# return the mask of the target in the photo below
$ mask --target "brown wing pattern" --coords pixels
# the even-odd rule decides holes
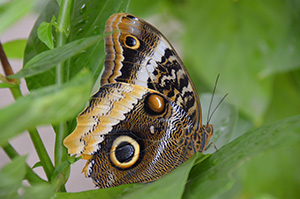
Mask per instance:
[[[200,150],[201,144],[196,142],[193,150],[189,144],[191,135],[193,125],[184,111],[175,103],[170,99],[151,89],[127,83],[114,83],[103,85],[90,101],[90,106],[77,117],[78,124],[73,133],[65,139],[64,144],[69,149],[69,153],[81,153],[82,157],[89,160],[83,170],[86,176],[92,178],[97,186],[101,188],[105,188],[133,182],[147,182],[155,180],[166,174],[191,157],[195,151]],[[119,151],[128,150],[121,143],[127,143],[126,147],[136,152],[131,155],[133,156],[123,161],[118,161],[110,154],[116,154],[115,157],[120,156]],[[151,101],[153,96],[158,97],[164,105],[162,109],[151,109]],[[197,134],[197,140],[201,140],[200,134]]]
[[[107,21],[106,32],[110,34],[105,39],[106,56],[104,69],[101,78],[101,86],[98,92],[93,95],[88,106],[77,118],[77,125],[72,134],[65,138],[64,143],[70,154],[78,153],[88,161],[83,171],[87,177],[91,177],[96,185],[100,188],[106,188],[136,182],[143,183],[155,180],[170,172],[198,151],[203,153],[213,133],[212,125],[201,125],[201,111],[198,96],[184,66],[174,49],[158,30],[143,20],[129,14],[119,13],[111,16]]]
[[[153,89],[163,94],[171,99],[186,111],[197,129],[201,122],[201,108],[197,93],[189,76],[182,62],[174,49],[162,34],[153,26],[141,19],[126,13],[119,13],[111,16],[107,21],[105,31],[113,33],[105,38],[105,44],[106,54],[105,65],[101,79],[101,84],[120,82],[125,82],[134,84]]]

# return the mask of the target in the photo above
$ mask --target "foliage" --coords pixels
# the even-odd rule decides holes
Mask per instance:
[[[50,0],[46,8],[41,13],[27,41],[24,58],[24,68],[10,78],[25,78],[30,94],[26,96],[21,96],[17,85],[12,83],[2,75],[0,86],[11,90],[16,99],[15,103],[0,109],[0,144],[13,161],[0,170],[0,198],[16,198],[20,196],[30,199],[38,193],[41,199],[51,196],[58,198],[142,198],[298,198],[300,182],[299,158],[300,128],[300,72],[299,68],[300,36],[299,1],[264,0],[222,1],[215,0],[205,1],[188,0],[184,1],[166,0],[141,1],[137,0],[110,0],[94,1]],[[62,139],[73,130],[76,116],[82,109],[89,97],[93,86],[100,74],[103,64],[104,55],[103,32],[106,19],[113,13],[126,11],[152,21],[162,31],[171,42],[181,46],[182,57],[197,89],[201,95],[202,113],[205,122],[211,96],[205,92],[211,92],[217,75],[221,75],[212,107],[216,107],[221,98],[220,93],[230,93],[228,97],[215,112],[211,121],[215,129],[215,134],[212,140],[218,148],[217,152],[211,147],[208,155],[197,154],[174,171],[157,181],[149,184],[122,185],[114,188],[76,193],[65,193],[64,185],[69,176],[69,167],[72,161],[62,144]],[[46,181],[37,176],[26,163],[26,157],[19,156],[7,141],[27,129],[36,148],[40,161],[37,165],[43,167],[47,177]],[[19,0],[0,5],[0,18],[8,18],[0,29],[1,33],[28,11],[33,1]],[[51,161],[35,128],[42,124],[53,124],[56,136],[54,165]],[[7,42],[3,46],[9,58],[22,58],[25,40]],[[22,179],[28,179],[30,187],[22,185]],[[19,15],[13,15],[13,10],[19,10]]]

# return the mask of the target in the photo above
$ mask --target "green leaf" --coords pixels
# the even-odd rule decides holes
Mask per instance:
[[[68,43],[93,36],[104,34],[105,23],[109,16],[113,14],[113,13],[125,11],[128,4],[129,0],[114,0],[92,1],[79,0],[74,2],[74,6],[70,28],[69,36],[67,39]],[[94,82],[99,76],[103,65],[104,53],[104,41],[99,41],[91,47],[77,55],[65,64],[65,81],[67,81],[77,74],[84,66],[92,72],[93,80]],[[55,0],[51,0],[38,19],[30,35],[26,49],[24,62],[26,65],[28,61],[35,56],[40,53],[47,50],[47,47],[38,39],[36,31],[39,26],[42,22],[51,22],[52,15],[57,18],[58,12],[58,5]],[[29,91],[31,90],[50,85],[55,83],[55,69],[49,71],[26,79]]]
[[[289,146],[267,151],[253,158],[254,159],[242,165],[233,175],[234,180],[236,181],[232,189],[218,197],[223,199],[240,198],[242,196],[247,196],[247,198],[280,198],[299,199],[300,191],[298,188],[300,185],[300,170],[299,166],[300,162],[299,155],[300,147],[299,142]]]
[[[159,198],[164,198],[168,197],[173,199],[180,198],[184,190],[185,185],[189,174],[189,172],[192,167],[194,163],[199,157],[203,157],[203,154],[197,153],[191,158],[175,170],[168,174],[164,177],[154,182],[146,184],[138,184],[124,185],[107,189],[102,189],[82,192],[76,193],[57,193],[56,196],[57,199],[62,198],[83,198],[81,197],[88,198],[97,198],[101,197],[101,199],[112,199],[118,197],[118,198],[127,199],[127,198],[134,199],[134,198],[138,199],[142,198],[146,199]]]
[[[32,166],[32,169],[39,167],[42,167],[43,166],[41,162],[41,161],[37,162]]]
[[[138,187],[133,190],[129,190],[126,192],[129,192],[122,197],[120,198],[125,199],[134,199],[134,198],[138,199],[143,198],[143,199],[162,198],[169,198],[176,199],[176,198],[180,199],[184,191],[186,183],[188,179],[189,173],[194,164],[194,163],[198,158],[203,156],[203,154],[197,153],[195,155],[191,157],[188,161],[185,162],[179,167],[159,180],[156,181],[152,183],[144,185]]]
[[[15,0],[1,5],[0,10],[0,22],[1,20],[0,33],[1,33],[4,31],[11,25],[22,17],[29,12],[32,8],[35,0]]]
[[[97,42],[98,42],[103,39],[102,35],[98,36],[95,36],[77,40],[69,43],[63,46],[46,51],[43,52],[34,57],[26,63],[23,69],[14,75],[9,76],[15,78],[27,77],[31,76],[47,71],[52,68],[59,63],[65,61],[75,55],[86,49]]]
[[[1,128],[0,141],[0,145],[4,144],[10,138],[29,128],[44,124],[57,123],[72,118],[82,110],[89,97],[92,86],[91,74],[85,70],[79,74],[69,82],[59,86],[51,86],[37,90],[24,97],[20,98],[13,104],[0,110],[0,124]]]
[[[49,181],[52,181],[56,179],[58,175],[59,175],[65,171],[63,170],[69,169],[70,163],[68,160],[63,162],[60,164],[60,165],[56,167],[51,176],[51,180]]]
[[[69,156],[68,161],[70,164],[73,164],[82,158],[81,156],[77,157],[76,156],[78,155],[74,154],[76,155]]]
[[[35,198],[42,199],[47,199],[52,198],[51,195],[52,197],[55,193],[58,187],[56,184],[53,184],[43,183],[30,187],[25,187],[24,189],[24,193],[22,193],[22,199],[31,199]]]
[[[49,49],[53,49],[54,47],[53,37],[52,32],[52,24],[47,22],[42,22],[37,30],[37,34],[39,39],[45,44],[46,44]]]
[[[18,85],[7,83],[0,83],[0,88],[7,88],[18,87]]]
[[[0,172],[0,198],[17,198],[17,192],[21,185],[26,173],[26,161],[25,163],[26,158],[25,156],[21,157],[22,156],[15,158],[9,163],[2,168]]]
[[[189,199],[190,198],[211,198],[229,190],[234,182],[232,178],[232,174],[240,165],[265,152],[275,149],[292,145],[300,142],[300,116],[294,117],[279,121],[248,132],[226,145],[199,164],[193,168],[190,174],[190,179],[187,184],[183,198]],[[259,177],[263,179],[263,176]]]
[[[115,187],[107,189],[103,189],[87,191],[80,192],[74,193],[69,193],[57,192],[55,195],[55,199],[83,199],[81,198],[90,199],[100,198],[103,199],[112,199],[116,198],[127,188],[133,186],[131,185],[123,185],[121,186]]]
[[[8,42],[7,41],[4,45],[3,43],[3,48],[7,57],[10,58],[15,58],[22,59],[24,57],[24,53],[27,40],[23,39],[24,40],[15,40]]]

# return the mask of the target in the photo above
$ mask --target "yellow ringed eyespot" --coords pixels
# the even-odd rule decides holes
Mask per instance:
[[[139,48],[140,46],[140,42],[135,36],[131,35],[126,35],[124,39],[124,44],[126,47],[134,50]]]
[[[117,167],[122,169],[126,169],[134,165],[137,161],[139,157],[140,151],[140,147],[137,141],[130,137],[125,135],[124,135],[117,137],[113,142],[110,152],[110,159],[113,165]]]

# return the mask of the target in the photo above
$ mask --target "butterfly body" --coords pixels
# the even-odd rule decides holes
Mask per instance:
[[[201,125],[201,114],[200,103],[194,87],[182,63],[174,49],[158,30],[146,22],[134,16],[124,13],[117,13],[107,20],[105,32],[112,32],[105,39],[106,56],[104,69],[101,79],[101,86],[98,92],[93,95],[89,106],[77,117],[77,126],[73,133],[68,136],[64,142],[70,153],[78,153],[88,161],[83,170],[87,177],[91,177],[96,185],[100,188],[106,188],[134,182],[144,183],[153,181],[165,175],[188,159],[197,151],[203,152],[210,138],[213,134],[213,129],[211,125]]]

